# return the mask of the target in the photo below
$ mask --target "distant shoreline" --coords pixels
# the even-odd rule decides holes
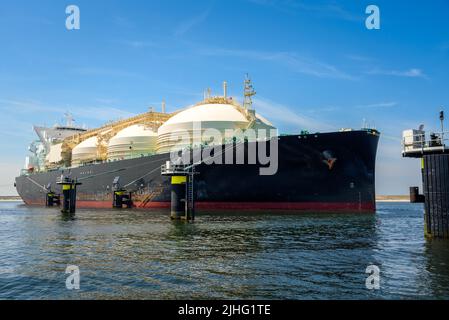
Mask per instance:
[[[17,201],[21,201],[23,200],[19,197],[21,196],[0,196],[0,202],[10,202]]]
[[[377,196],[376,197],[376,201],[379,202],[410,202],[410,196],[408,195],[379,195]]]
[[[376,199],[376,202],[381,202],[379,203],[386,202],[395,202],[410,203],[410,200],[396,199],[398,200],[391,199],[393,200],[382,199],[378,200],[380,199]]]

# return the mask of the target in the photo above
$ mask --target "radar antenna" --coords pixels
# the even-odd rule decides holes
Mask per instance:
[[[252,97],[257,94],[256,93],[254,90],[251,80],[248,74],[246,74],[246,77],[244,81],[244,101],[243,105],[246,110],[252,110]]]

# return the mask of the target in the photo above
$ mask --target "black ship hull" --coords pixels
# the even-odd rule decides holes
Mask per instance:
[[[278,169],[275,175],[260,175],[261,164],[199,164],[196,169],[199,173],[195,178],[195,194],[197,210],[272,210],[364,212],[374,212],[376,207],[375,202],[375,165],[379,134],[376,130],[364,130],[331,133],[282,136],[278,138]],[[170,159],[169,153],[151,156],[119,161],[95,164],[74,168],[21,176],[16,178],[16,187],[19,194],[27,205],[45,205],[48,189],[56,193],[62,193],[56,182],[63,175],[69,175],[83,183],[78,187],[77,200],[77,208],[111,208],[113,200],[112,184],[115,178],[120,177],[121,185],[132,194],[133,206],[137,208],[170,208],[170,178],[161,175],[161,166]]]

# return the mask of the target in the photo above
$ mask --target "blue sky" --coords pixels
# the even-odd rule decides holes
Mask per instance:
[[[107,121],[147,111],[150,106],[158,108],[164,98],[170,111],[198,102],[207,86],[218,94],[223,80],[228,81],[230,94],[240,98],[244,73],[250,73],[257,91],[254,107],[286,133],[294,133],[304,129],[311,131],[329,131],[347,127],[360,128],[364,119],[383,133],[378,158],[377,193],[382,194],[406,194],[410,185],[420,185],[419,162],[400,157],[400,139],[402,130],[424,123],[428,129],[438,127],[438,112],[441,106],[449,107],[449,1],[309,1],[275,0],[182,1],[114,0],[32,1],[0,1],[0,130],[1,138],[0,179],[0,195],[13,194],[13,179],[23,165],[27,146],[34,138],[32,124],[52,125],[61,120],[66,111],[73,112],[77,123],[95,127]],[[65,28],[65,8],[71,4],[78,5],[81,11],[81,30],[69,31]],[[381,13],[381,30],[365,29],[365,9],[370,4],[378,5]]]

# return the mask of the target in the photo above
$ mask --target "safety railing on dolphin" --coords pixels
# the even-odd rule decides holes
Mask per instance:
[[[193,167],[191,164],[187,165],[181,165],[173,164],[168,161],[163,165],[161,167],[161,174],[164,175],[175,175],[179,174],[180,175],[184,175],[189,172],[192,171],[192,167]]]
[[[402,153],[404,157],[411,156],[411,157],[416,156],[422,155],[426,153],[437,152],[446,152],[446,150],[449,150],[449,132],[442,132],[436,133],[432,132],[427,135],[425,131],[419,130],[407,130],[403,132],[402,145]]]

